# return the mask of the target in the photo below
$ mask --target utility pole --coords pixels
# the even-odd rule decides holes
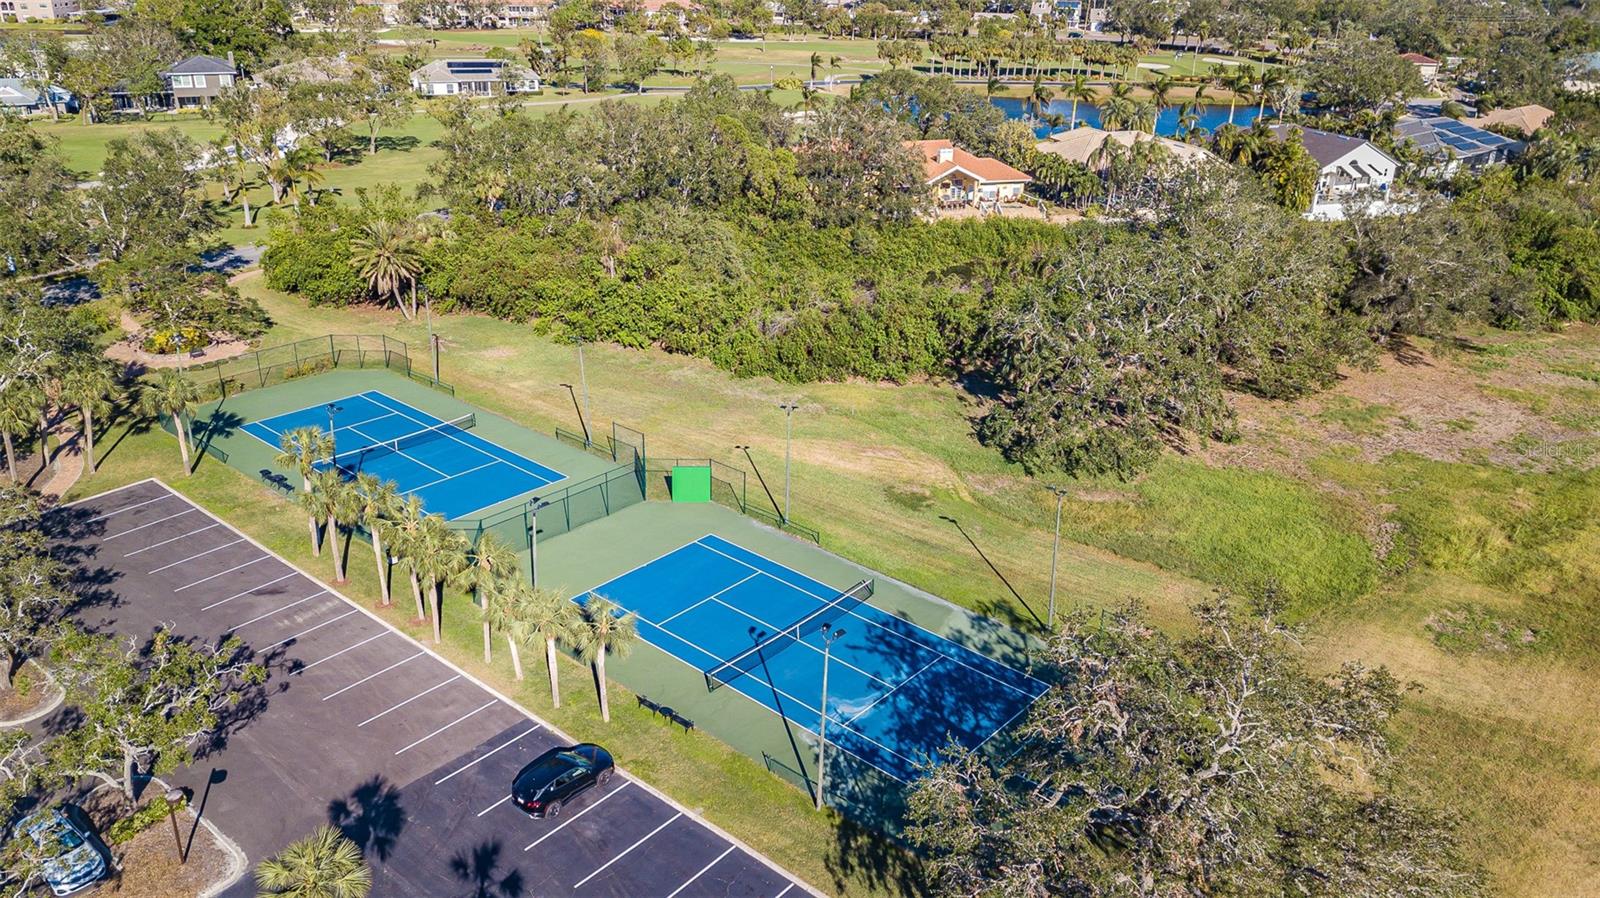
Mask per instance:
[[[1051,558],[1049,600],[1047,614],[1047,628],[1053,632],[1056,601],[1057,573],[1057,565],[1059,548],[1062,507],[1068,491],[1058,487],[1049,488],[1057,496],[1054,539]]]
[[[785,496],[782,514],[783,523],[789,523],[791,488],[792,434],[792,420],[793,412],[799,408],[798,404],[792,403],[785,403],[778,406],[786,412],[786,446],[784,492]]]
[[[828,675],[831,656],[831,646],[834,641],[844,636],[846,632],[843,628],[834,629],[830,623],[824,623],[821,628],[824,645],[824,663],[822,677],[822,711],[819,729],[818,756],[818,774],[815,806],[818,811],[822,810],[823,806],[826,777],[826,749],[827,739],[826,735],[828,696]]]

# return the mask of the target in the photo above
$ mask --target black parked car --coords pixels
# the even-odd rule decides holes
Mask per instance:
[[[572,746],[554,748],[528,764],[517,774],[512,787],[512,800],[516,806],[534,817],[554,818],[559,816],[564,805],[592,787],[606,785],[614,774],[614,762],[609,753],[597,744],[584,743]]]

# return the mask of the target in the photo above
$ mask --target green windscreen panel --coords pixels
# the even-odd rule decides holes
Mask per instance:
[[[710,465],[675,465],[672,469],[672,497],[674,502],[709,502],[711,498],[711,488],[712,484],[711,469]]]

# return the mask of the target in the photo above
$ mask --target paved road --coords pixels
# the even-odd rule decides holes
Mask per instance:
[[[82,614],[85,625],[142,637],[160,623],[207,641],[229,632],[247,641],[270,671],[265,691],[242,694],[242,710],[213,749],[171,779],[194,790],[199,811],[241,844],[253,863],[327,821],[339,826],[364,849],[374,867],[374,896],[490,895],[517,898],[548,895],[772,898],[811,891],[783,871],[625,773],[569,806],[557,820],[533,820],[510,806],[506,789],[526,760],[566,740],[540,721],[157,481],[144,481],[64,508],[65,541],[85,552],[85,589],[101,599]],[[227,893],[242,898],[254,894],[247,880]]]

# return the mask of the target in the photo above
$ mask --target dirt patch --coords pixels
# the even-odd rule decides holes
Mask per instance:
[[[193,842],[188,847],[187,862],[180,862],[170,820],[163,820],[114,850],[121,870],[95,894],[121,896],[125,898],[176,898],[180,896],[196,896],[210,892],[235,874],[234,860],[206,827],[195,827],[191,815],[179,814],[179,834],[186,839],[193,827]]]
[[[1372,371],[1347,371],[1331,390],[1292,403],[1274,402],[1246,395],[1233,396],[1241,439],[1231,444],[1213,443],[1199,453],[1215,463],[1271,470],[1301,478],[1311,478],[1306,463],[1331,448],[1352,449],[1362,460],[1375,461],[1399,451],[1448,462],[1484,461],[1518,469],[1539,470],[1587,462],[1582,446],[1596,434],[1584,426],[1590,414],[1600,414],[1600,400],[1591,401],[1592,385],[1581,378],[1590,363],[1600,373],[1600,330],[1584,327],[1543,340],[1526,339],[1512,347],[1488,344],[1471,353],[1408,349],[1402,354],[1385,354]],[[1581,376],[1551,374],[1555,359]]]
[[[19,722],[51,706],[60,696],[61,691],[39,666],[29,660],[17,674],[14,689],[0,691],[0,725],[6,725],[10,722]]]

